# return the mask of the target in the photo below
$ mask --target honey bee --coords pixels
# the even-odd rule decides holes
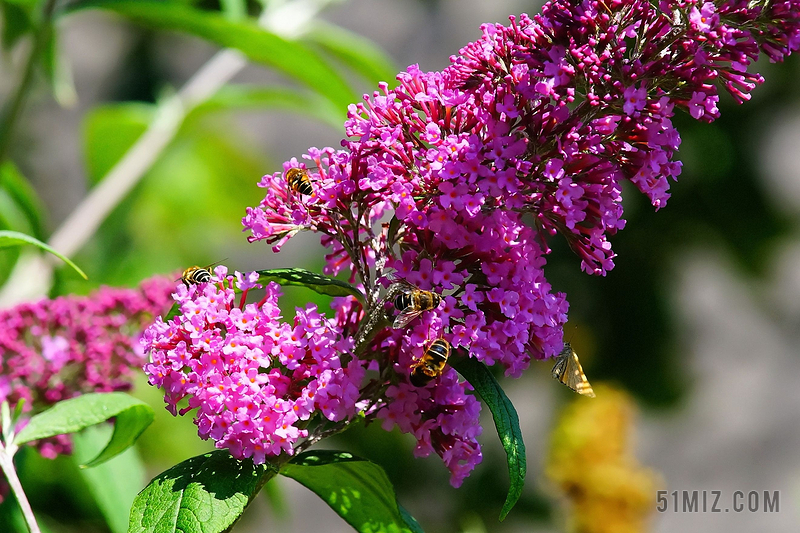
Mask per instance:
[[[188,268],[184,270],[180,278],[180,279],[187,287],[191,284],[207,283],[211,277],[210,269],[214,266],[222,262],[222,260],[202,268],[196,265]]]
[[[207,268],[202,268],[198,266],[193,266],[184,270],[180,279],[187,287],[191,284],[196,284],[208,282],[210,280],[211,274]]]
[[[440,295],[430,291],[422,290],[408,283],[403,281],[404,287],[394,300],[394,306],[400,313],[395,320],[392,327],[396,329],[404,327],[425,311],[435,309],[440,305],[441,299]]]
[[[557,380],[574,391],[582,395],[594,398],[595,394],[583,370],[578,358],[577,354],[571,346],[569,342],[566,342],[563,349],[556,358],[556,362],[552,370],[552,377]]]
[[[451,346],[449,342],[442,338],[433,341],[433,343],[428,347],[423,356],[412,364],[410,380],[411,384],[417,387],[424,386],[434,379],[442,374],[451,351]]]
[[[298,193],[304,195],[312,195],[314,191],[311,179],[306,169],[296,168],[289,168],[285,174],[289,188]]]

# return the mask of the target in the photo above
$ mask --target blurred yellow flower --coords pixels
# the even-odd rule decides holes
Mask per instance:
[[[633,400],[623,392],[602,385],[594,388],[598,397],[594,399],[576,398],[564,411],[552,434],[545,472],[547,478],[556,484],[570,502],[569,531],[580,533],[641,533],[647,531],[648,518],[655,508],[655,493],[663,484],[660,476],[654,470],[641,466],[634,456],[629,437],[634,413]]]

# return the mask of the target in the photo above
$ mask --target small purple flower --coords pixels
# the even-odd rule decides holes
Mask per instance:
[[[633,86],[629,86],[623,93],[623,97],[624,101],[623,108],[624,113],[628,115],[633,115],[637,112],[642,111],[647,103],[647,90],[643,87],[637,88]]]

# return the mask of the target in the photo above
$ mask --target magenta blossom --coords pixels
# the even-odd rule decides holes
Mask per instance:
[[[671,121],[676,109],[709,123],[718,117],[720,88],[744,103],[763,78],[747,70],[763,51],[775,62],[800,47],[800,0],[757,3],[740,0],[699,1],[687,0],[553,0],[536,16],[512,17],[510,25],[484,24],[482,38],[466,45],[443,72],[424,72],[414,65],[398,75],[395,88],[384,83],[361,103],[350,106],[341,148],[309,149],[303,164],[292,158],[282,169],[309,167],[313,195],[292,192],[282,172],[265,176],[260,185],[266,189],[265,199],[242,219],[250,241],[267,240],[276,250],[298,231],[317,231],[327,251],[325,273],[345,272],[365,290],[366,309],[360,314],[345,310],[341,315],[371,317],[388,307],[384,291],[398,279],[441,295],[441,304],[400,330],[386,329],[364,338],[371,363],[389,382],[379,413],[387,428],[395,426],[418,437],[420,454],[435,449],[450,467],[456,485],[481,456],[473,437],[480,432],[471,402],[439,397],[438,390],[456,391],[457,375],[449,368],[421,390],[410,387],[407,376],[434,339],[446,339],[457,356],[471,356],[488,365],[501,364],[508,376],[519,376],[534,359],[550,358],[561,351],[568,306],[564,293],[554,292],[543,273],[551,239],[560,234],[579,258],[585,272],[603,275],[615,266],[610,237],[623,228],[622,184],[629,180],[658,210],[667,204],[671,182],[681,173],[681,163],[675,158],[681,140]],[[451,410],[460,422],[451,425]]]
[[[40,411],[58,402],[84,393],[129,390],[136,371],[146,360],[138,340],[144,327],[170,306],[169,294],[174,285],[167,277],[155,277],[145,281],[136,289],[120,289],[104,287],[89,296],[66,296],[24,304],[0,312],[0,356],[0,401],[8,401],[12,408],[24,398],[24,411]],[[71,441],[67,435],[39,442],[40,452],[48,458],[69,451]]]
[[[217,266],[209,283],[178,287],[175,296],[182,314],[166,323],[159,318],[145,333],[141,343],[152,359],[144,368],[151,384],[163,388],[168,408],[175,416],[196,409],[194,420],[201,438],[214,440],[218,448],[228,448],[235,458],[252,457],[256,463],[263,463],[266,457],[285,453],[292,454],[297,441],[308,436],[305,424],[317,411],[328,420],[336,422],[354,416],[359,409],[360,387],[366,369],[355,357],[345,364],[341,356],[352,348],[352,340],[344,337],[339,326],[319,313],[313,305],[298,310],[292,325],[281,321],[278,305],[279,286],[273,282],[268,285],[263,299],[257,303],[246,303],[246,291],[237,306],[234,289],[247,290],[261,287],[254,284],[252,274],[227,275],[227,267]]]

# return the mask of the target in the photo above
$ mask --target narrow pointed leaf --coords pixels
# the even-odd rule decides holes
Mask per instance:
[[[500,514],[501,521],[506,517],[518,500],[522,492],[526,470],[526,461],[525,448],[520,428],[518,415],[513,405],[487,367],[481,362],[469,357],[453,359],[450,363],[475,389],[489,409],[492,414],[501,443],[506,453],[510,480],[509,492]]]
[[[135,0],[97,0],[78,4],[74,9],[99,8],[113,11],[147,27],[188,33],[213,42],[223,47],[238,49],[252,61],[266,65],[304,84],[327,98],[343,110],[358,98],[340,74],[331,67],[316,53],[301,43],[289,41],[250,22],[229,20],[220,14],[206,12],[176,3]]]
[[[62,260],[75,270],[80,275],[85,279],[88,279],[85,273],[74,263],[68,258],[51,247],[35,238],[19,232],[7,230],[0,230],[0,249],[7,247],[17,246],[26,244],[30,244],[38,247],[56,256]]]
[[[320,294],[337,297],[351,295],[355,297],[364,304],[364,297],[360,290],[353,286],[345,282],[309,271],[301,268],[287,268],[283,269],[261,270],[257,272],[260,274],[259,281],[265,283],[270,281],[274,281],[282,285],[290,285],[303,286],[312,290]]]
[[[338,514],[359,533],[398,533],[402,532],[423,533],[418,523],[403,509],[398,505],[393,488],[385,472],[380,466],[347,453],[328,450],[318,450],[302,453],[281,468],[281,474],[297,481],[319,496]]]
[[[241,515],[246,507],[262,486],[270,467],[265,465],[255,465],[249,460],[241,461],[234,459],[225,449],[190,458],[155,477],[137,496],[131,509],[128,533],[219,533],[227,530]]]
[[[124,393],[113,392],[111,393],[92,393],[59,402],[49,409],[32,417],[26,427],[15,436],[14,443],[18,445],[31,441],[63,434],[73,433],[115,417],[114,432],[109,442],[96,458],[88,462],[85,466],[94,466],[112,458],[131,446],[153,420],[154,416],[153,410],[147,404]]]
[[[177,302],[173,304],[168,313],[164,316],[163,320],[164,322],[168,322],[173,318],[179,315],[180,313],[180,307],[178,303]]]
[[[29,223],[33,233],[33,236],[39,239],[43,238],[43,214],[45,211],[44,205],[35,190],[14,164],[7,160],[0,168],[0,185],[9,195],[21,209]]]
[[[56,101],[63,107],[70,108],[77,104],[78,99],[71,68],[68,57],[60,52],[58,41],[58,36],[55,32],[51,32],[42,52],[41,61],[44,73],[50,85],[51,89]]]
[[[392,82],[395,78],[397,71],[392,60],[387,53],[370,40],[350,31],[338,26],[320,21],[316,21],[311,29],[302,36],[304,41],[316,44],[335,57],[361,76],[372,86],[380,82]]]

